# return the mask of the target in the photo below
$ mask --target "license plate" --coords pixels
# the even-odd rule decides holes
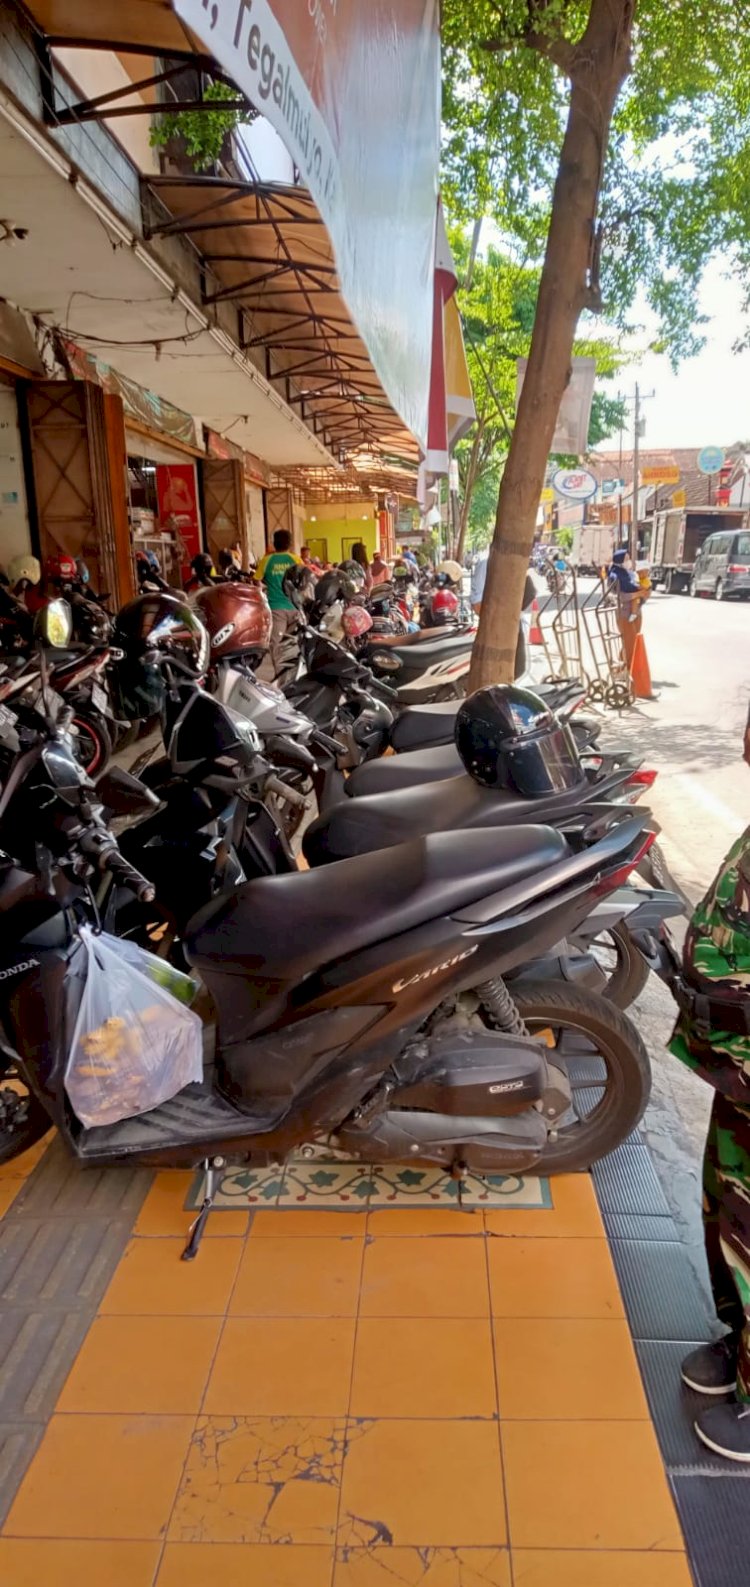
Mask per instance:
[[[95,709],[102,714],[107,715],[111,715],[111,711],[108,697],[106,691],[97,683],[93,683],[91,694],[92,703]]]

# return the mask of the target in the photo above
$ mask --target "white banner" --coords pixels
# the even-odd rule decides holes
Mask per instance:
[[[240,0],[173,0],[175,10],[284,140],[330,231],[344,297],[390,402],[423,447],[426,443],[433,312],[433,281],[440,128],[440,60],[437,0]]]
[[[580,457],[586,453],[597,360],[591,357],[573,357],[571,377],[562,400],[550,453]],[[520,357],[517,362],[516,411],[524,381],[528,360]]]

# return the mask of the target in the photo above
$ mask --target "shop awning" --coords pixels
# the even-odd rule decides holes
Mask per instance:
[[[311,195],[303,188],[217,178],[164,176],[150,179],[147,185],[159,203],[161,217],[148,228],[146,236],[187,235],[209,267],[214,280],[203,301],[206,306],[232,300],[243,312],[246,352],[268,354],[268,377],[283,382],[284,399],[325,435],[328,444],[348,457],[362,449],[374,457],[384,453],[415,469],[418,445],[388,401],[341,293],[331,240]]]
[[[26,7],[51,45],[87,48],[100,48],[174,56],[182,54],[205,56],[204,48],[176,15],[170,0],[29,0]]]

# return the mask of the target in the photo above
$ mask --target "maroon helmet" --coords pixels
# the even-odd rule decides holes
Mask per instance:
[[[267,651],[270,644],[272,625],[271,612],[265,592],[260,584],[246,584],[232,581],[215,584],[199,589],[193,597],[193,603],[210,636],[212,662],[242,653]]]

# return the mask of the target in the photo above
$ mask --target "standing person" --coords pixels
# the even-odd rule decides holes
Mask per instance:
[[[514,679],[521,677],[526,670],[528,664],[526,638],[527,614],[536,596],[536,586],[530,572],[527,572],[524,588],[514,666]],[[475,562],[471,576],[470,600],[473,612],[478,616],[481,611],[489,559],[489,551],[485,551]]]
[[[631,559],[627,550],[622,548],[615,552],[609,570],[610,587],[616,592],[618,605],[617,619],[622,641],[628,671],[631,672],[636,638],[642,628],[642,605],[651,592],[641,584],[633,568]]]
[[[300,564],[300,558],[291,551],[292,538],[290,532],[282,529],[275,532],[273,539],[273,551],[264,556],[258,566],[255,575],[256,580],[264,584],[272,614],[271,658],[275,674],[278,670],[280,662],[279,647],[296,612],[294,605],[284,592],[283,579],[289,567]]]
[[[669,1050],[716,1090],[708,1131],[703,1168],[703,1218],[706,1254],[717,1317],[729,1329],[723,1338],[695,1349],[682,1363],[681,1377],[692,1389],[716,1401],[697,1416],[694,1427],[701,1441],[716,1453],[736,1462],[750,1464],[750,826],[729,850],[707,894],[692,916],[683,953],[683,978],[676,992],[682,1011]],[[743,759],[750,766],[750,714],[745,732]]]
[[[381,552],[377,550],[370,565],[370,570],[373,583],[376,584],[388,581],[390,577],[390,570],[388,564],[382,556]]]
[[[369,563],[366,546],[361,542],[356,542],[352,548],[352,560],[356,561],[363,569],[365,574],[365,592],[369,594],[373,585],[373,578]]]

